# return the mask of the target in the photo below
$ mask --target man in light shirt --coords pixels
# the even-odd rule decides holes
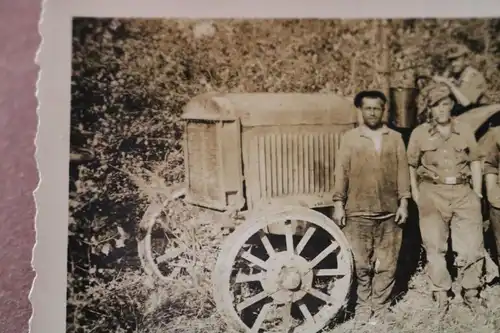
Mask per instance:
[[[395,281],[395,275],[402,238],[402,230],[401,225],[405,223],[408,215],[407,201],[410,196],[409,172],[404,143],[400,134],[388,128],[382,122],[387,103],[386,95],[379,91],[362,91],[354,98],[354,104],[360,111],[363,121],[362,125],[345,133],[342,138],[338,155],[335,174],[334,213],[333,219],[341,226],[352,247],[354,258],[357,283],[357,296],[356,316],[359,321],[367,321],[374,315],[382,314],[390,305],[390,297]]]

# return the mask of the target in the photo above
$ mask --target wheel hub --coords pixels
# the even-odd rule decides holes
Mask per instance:
[[[295,302],[301,299],[306,293],[307,288],[311,286],[313,281],[313,273],[309,268],[308,262],[304,257],[286,252],[276,253],[276,254],[268,260],[268,269],[265,274],[265,277],[262,281],[262,285],[265,291],[273,298],[276,303],[281,304],[289,302]]]
[[[300,289],[300,287],[302,280],[302,276],[298,270],[296,268],[292,267],[282,267],[280,274],[281,285],[283,289],[287,289],[293,291]]]

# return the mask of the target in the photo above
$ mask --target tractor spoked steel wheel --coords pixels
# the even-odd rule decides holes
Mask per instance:
[[[138,252],[142,267],[147,274],[165,282],[171,281],[177,277],[181,272],[183,267],[183,253],[184,251],[183,244],[178,243],[175,231],[169,224],[169,204],[174,203],[170,199],[163,202],[153,202],[148,208],[144,215],[142,228],[144,232],[142,239],[138,240]]]
[[[326,326],[346,304],[353,276],[353,265],[352,254],[347,239],[333,221],[320,213],[303,207],[292,207],[278,211],[263,213],[250,218],[236,229],[224,242],[213,273],[214,297],[218,310],[225,318],[229,326],[236,330],[254,333],[261,332],[317,332]],[[281,226],[285,235],[275,235],[264,232],[274,226]],[[299,222],[303,228],[303,236],[296,236],[293,229]]]

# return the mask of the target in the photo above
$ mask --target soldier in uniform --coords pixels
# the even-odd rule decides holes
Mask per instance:
[[[341,226],[353,249],[357,284],[357,297],[356,317],[361,321],[366,321],[375,314],[381,314],[389,307],[390,295],[395,282],[395,274],[402,237],[401,224],[405,223],[408,215],[407,201],[410,197],[409,172],[404,143],[400,134],[388,128],[382,122],[383,115],[387,102],[385,94],[378,91],[361,91],[354,99],[355,106],[359,109],[363,119],[363,124],[345,133],[341,142],[335,173],[335,192],[333,198],[335,207],[333,219]]]
[[[484,164],[484,168],[486,191],[489,207],[490,228],[493,232],[497,253],[500,257],[500,184],[498,176],[499,176],[500,144],[500,127],[493,127],[486,134],[483,143],[483,148],[485,155]],[[500,258],[497,256],[497,263],[500,263]]]
[[[486,92],[487,87],[485,78],[479,71],[468,64],[468,57],[470,53],[469,49],[463,45],[452,45],[447,52],[447,58],[450,63],[449,69],[444,76],[435,76],[433,81],[447,85],[453,94],[454,98],[463,109],[462,111],[468,109],[484,104],[488,103]]]
[[[461,272],[462,296],[465,304],[472,310],[482,310],[485,305],[479,294],[482,283],[482,273],[484,266],[484,248],[481,203],[480,202],[482,185],[481,164],[481,154],[472,129],[466,124],[459,122],[450,116],[455,102],[452,92],[446,85],[437,85],[426,95],[431,117],[430,121],[419,126],[414,130],[410,138],[407,151],[410,173],[412,196],[419,209],[419,222],[423,245],[427,254],[427,273],[429,277],[434,298],[443,314],[448,310],[449,301],[448,296],[452,286],[452,279],[448,270],[445,256],[448,249],[448,240],[451,230],[453,251],[457,253],[456,264]]]

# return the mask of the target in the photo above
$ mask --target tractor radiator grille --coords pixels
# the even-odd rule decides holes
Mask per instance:
[[[216,172],[221,166],[219,156],[217,136],[217,128],[214,123],[198,121],[200,122],[189,122],[186,129],[187,143],[187,150],[186,163],[189,180],[189,187],[190,195],[200,203],[211,206],[213,202],[221,202],[223,199],[221,195],[222,191],[220,180]]]
[[[250,131],[244,133],[244,140],[246,153],[245,166],[247,195],[250,206],[254,206],[263,200],[268,201],[273,198],[300,197],[318,197],[333,193],[335,156],[338,145],[339,132],[334,129],[324,127],[320,129],[315,126],[308,130],[302,127],[300,131],[295,130],[275,132],[271,129],[257,133]]]

